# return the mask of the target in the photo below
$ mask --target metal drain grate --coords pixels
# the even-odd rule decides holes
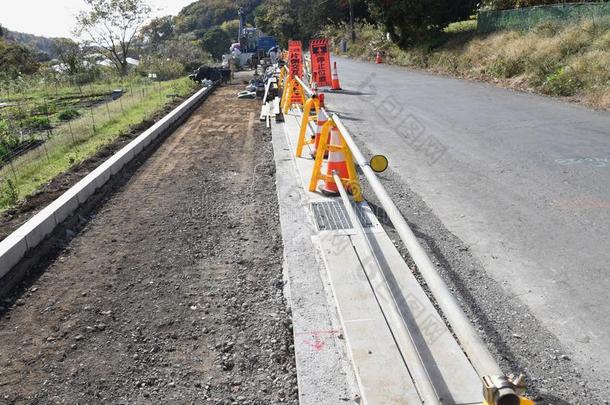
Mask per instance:
[[[353,226],[344,205],[343,205],[342,201],[323,201],[310,203],[312,208],[318,231],[353,229]],[[372,223],[364,213],[362,208],[358,206],[356,211],[363,226],[365,227],[371,227]]]

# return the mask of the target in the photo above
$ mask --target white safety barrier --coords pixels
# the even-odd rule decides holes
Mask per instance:
[[[116,153],[29,220],[6,238],[0,242],[0,278],[5,275],[25,256],[26,252],[34,248],[50,234],[55,228],[67,218],[97,190],[103,186],[108,180],[148,146],[155,139],[188,113],[213,91],[214,86],[203,88],[185,101]]]

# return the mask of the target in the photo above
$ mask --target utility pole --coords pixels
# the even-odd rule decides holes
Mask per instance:
[[[241,7],[238,9],[239,23],[237,42],[241,43],[241,39],[243,32],[245,28],[245,16],[242,8]]]
[[[353,44],[356,40],[356,36],[354,24],[354,17],[353,0],[349,0],[349,15],[350,21],[351,39]]]

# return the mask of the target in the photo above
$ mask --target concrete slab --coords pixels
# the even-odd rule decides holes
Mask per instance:
[[[12,267],[16,265],[24,256],[28,248],[26,239],[27,234],[18,229],[0,242],[0,277],[2,277],[8,273]]]
[[[143,133],[139,136],[133,141],[134,145],[134,151],[139,149],[140,151],[150,144],[152,142],[152,138],[156,136],[156,134],[160,131],[160,127],[154,130],[150,129]]]
[[[96,187],[95,177],[90,174],[86,176],[74,185],[71,189],[74,189],[77,193],[79,204],[83,204],[95,191]]]
[[[55,228],[56,224],[55,213],[56,207],[48,206],[42,210],[19,228],[26,234],[26,240],[28,249],[34,248],[36,246]]]
[[[384,405],[389,404],[418,404],[422,403],[400,352],[370,285],[359,258],[353,247],[349,236],[327,233],[322,248],[323,255],[340,315],[351,356],[361,390],[364,403]]]
[[[399,347],[405,347],[405,343],[400,340],[398,328],[406,327],[418,349],[418,354],[426,366],[427,372],[443,403],[452,404],[463,404],[482,403],[483,399],[480,380],[469,361],[421,287],[388,235],[384,233],[368,234],[369,242],[374,251],[378,264],[360,261],[368,270],[369,278],[374,290],[388,288],[393,298],[391,302],[380,300],[381,294],[377,294],[379,304],[385,314],[393,312],[399,317],[399,322],[388,322],[396,339]],[[366,250],[364,239],[359,235],[352,235],[351,239],[357,253]],[[407,352],[403,350],[408,367],[410,363]]]
[[[133,150],[135,155],[138,155],[144,149],[145,145],[141,140],[137,142],[135,142],[139,139],[137,138],[133,141],[134,143],[131,150]]]
[[[91,174],[94,174],[95,177],[96,189],[101,188],[109,180],[111,176],[111,172],[110,167],[107,161],[96,168]]]
[[[134,154],[132,148],[126,146],[114,155],[108,160],[111,164],[110,165],[111,174],[113,175],[119,172],[124,166],[126,164],[133,159]]]
[[[306,210],[307,201],[304,196],[304,192],[295,175],[295,166],[281,125],[275,124],[272,119],[272,132],[281,228],[284,242],[284,260],[283,267],[285,282],[285,293],[291,306],[300,403],[304,405],[325,404],[344,404],[359,397],[359,390],[347,354],[343,331],[334,304],[333,298],[328,296],[327,282],[323,265],[317,262],[318,255],[311,238],[315,228]]]
[[[58,225],[71,215],[78,207],[80,205],[79,194],[78,190],[70,189],[56,199],[50,206],[54,209],[55,222],[57,226]]]

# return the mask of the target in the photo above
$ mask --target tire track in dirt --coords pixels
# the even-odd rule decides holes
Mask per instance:
[[[282,252],[270,135],[255,119],[259,106],[255,100],[237,100],[238,85],[220,87],[135,173],[123,188],[111,196],[86,225],[49,263],[40,263],[41,276],[18,297],[0,304],[7,307],[0,320],[0,403],[244,403],[261,404],[298,402],[290,317],[282,293]]]

